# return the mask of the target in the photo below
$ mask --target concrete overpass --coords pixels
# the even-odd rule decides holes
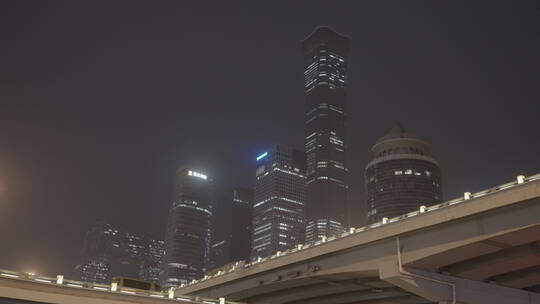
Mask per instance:
[[[451,303],[473,304],[482,303],[510,304],[514,303],[525,304],[540,303],[540,174],[529,177],[519,176],[515,181],[472,194],[467,192],[462,197],[400,216],[344,233],[341,237],[324,239],[314,245],[304,246],[247,264],[240,263],[175,290],[175,295],[196,295],[208,297],[218,297],[258,304],[322,304]]]
[[[140,290],[120,287],[113,285],[108,285],[78,282],[80,281],[65,280],[62,275],[55,278],[46,277],[32,274],[9,271],[0,269],[0,304],[39,304],[44,303],[67,304],[167,304],[186,303],[209,304],[234,304],[234,302],[226,301],[223,298],[219,299],[209,299],[196,296],[176,296],[171,292],[157,292]]]

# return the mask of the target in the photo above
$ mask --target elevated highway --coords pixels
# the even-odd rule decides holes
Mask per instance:
[[[211,299],[195,296],[176,296],[171,292],[158,292],[119,287],[112,284],[108,285],[88,283],[70,280],[66,280],[60,275],[54,278],[25,273],[16,272],[0,269],[0,304],[39,304],[44,303],[67,304],[176,304],[180,303],[213,304],[236,304],[222,298],[220,299]]]
[[[529,177],[519,176],[515,181],[476,193],[465,193],[463,197],[449,201],[377,223],[348,231],[338,238],[323,239],[314,245],[299,246],[287,252],[279,252],[273,256],[246,264],[239,263],[229,269],[225,269],[176,290],[175,295],[195,295],[213,298],[222,297],[232,300],[260,304],[356,304],[408,303],[412,304],[429,303],[472,303],[523,304],[540,303],[540,174]]]

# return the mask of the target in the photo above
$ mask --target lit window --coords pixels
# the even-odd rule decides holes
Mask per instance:
[[[397,175],[402,175],[403,173],[403,171],[399,170],[401,171],[394,171],[394,174]]]
[[[411,169],[407,169],[405,172],[406,175],[411,175],[412,174],[412,170]]]

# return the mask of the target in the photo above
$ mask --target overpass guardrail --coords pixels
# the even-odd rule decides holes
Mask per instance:
[[[47,285],[77,289],[82,289],[113,294],[120,294],[144,297],[159,298],[166,300],[188,303],[205,304],[241,304],[237,302],[226,301],[225,298],[213,299],[205,298],[194,296],[178,296],[174,295],[174,291],[170,290],[165,292],[142,290],[133,288],[121,287],[114,283],[109,285],[64,279],[64,275],[57,275],[56,278],[38,275],[31,273],[19,272],[1,269],[0,270],[0,279],[16,280],[30,282]]]

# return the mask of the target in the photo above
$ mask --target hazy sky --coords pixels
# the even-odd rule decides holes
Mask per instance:
[[[51,275],[63,273],[69,276],[79,260],[84,234],[97,218],[104,218],[118,226],[163,237],[174,170],[185,161],[198,162],[201,170],[213,176],[221,188],[253,185],[255,156],[277,141],[302,148],[304,133],[303,61],[299,42],[318,25],[328,25],[352,39],[349,67],[348,125],[353,217],[359,225],[364,220],[363,169],[371,157],[370,146],[397,122],[429,142],[442,168],[444,197],[451,200],[465,191],[476,191],[512,180],[519,174],[540,174],[539,98],[540,4],[535,1],[269,1],[213,1],[1,1],[0,5],[0,190],[0,268],[29,271]]]

